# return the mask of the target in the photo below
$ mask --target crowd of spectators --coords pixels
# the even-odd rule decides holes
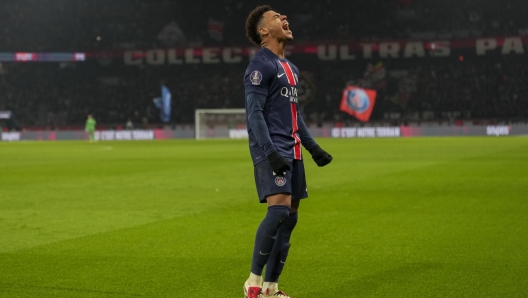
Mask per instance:
[[[14,63],[5,68],[5,74],[0,76],[0,110],[12,110],[23,127],[35,126],[57,128],[83,124],[87,114],[92,113],[100,123],[111,125],[123,125],[130,120],[136,127],[160,124],[158,113],[152,99],[161,95],[160,84],[163,80],[172,93],[172,124],[192,124],[194,120],[194,110],[200,108],[244,108],[244,93],[242,81],[245,64],[189,65],[174,67],[146,67],[122,66],[106,69],[95,62],[66,64],[61,67],[54,63],[26,64]],[[380,88],[371,121],[441,121],[487,119],[500,119],[508,121],[528,120],[528,60],[520,56],[497,56],[493,58],[472,57],[461,61],[456,58],[396,60],[382,62],[387,74]],[[355,121],[353,117],[339,110],[342,91],[348,84],[361,85],[368,62],[343,63],[322,61],[300,55],[295,63],[302,69],[300,99],[305,120],[310,123]]]
[[[128,122],[138,126],[159,124],[158,112],[151,100],[160,96],[160,82],[164,81],[172,93],[172,123],[191,124],[194,120],[194,110],[198,108],[240,108],[244,106],[242,78],[246,64],[196,64],[172,66],[124,66],[121,58],[108,63],[95,59],[80,63],[0,63],[0,110],[12,110],[23,127],[66,128],[84,123],[87,114],[92,112],[100,124],[123,125]],[[19,51],[78,51],[89,52],[181,46],[248,45],[244,30],[245,16],[258,2],[229,0],[218,1],[66,0],[23,0],[3,3],[0,12],[0,52]],[[524,55],[512,55],[477,57],[473,54],[462,61],[455,57],[381,60],[387,74],[379,91],[372,117],[374,121],[407,121],[465,119],[528,119],[528,62]],[[525,34],[528,22],[523,14],[524,0],[472,0],[464,1],[448,0],[440,2],[432,0],[310,1],[292,0],[286,5],[283,1],[269,0],[269,4],[277,10],[288,14],[297,42],[350,41],[399,39],[460,38],[469,37]],[[362,85],[367,65],[378,61],[321,61],[313,56],[302,54],[292,58],[303,72],[301,76],[302,110],[308,123],[355,121],[339,110],[342,90],[349,84]]]
[[[415,95],[408,108],[420,111],[428,110],[440,114],[455,111],[459,112],[458,118],[467,119],[526,119],[528,115],[528,66],[526,59],[508,59],[504,58],[499,60],[482,62],[477,59],[458,63],[446,63],[424,64],[421,68]]]
[[[19,124],[25,127],[69,128],[83,124],[88,114],[93,114],[100,124],[122,125],[130,120],[136,126],[160,123],[157,110],[153,102],[153,98],[161,96],[160,84],[163,80],[172,92],[172,123],[193,123],[195,108],[243,108],[243,102],[237,101],[244,96],[240,71],[228,71],[222,66],[210,66],[205,77],[201,66],[189,66],[183,71],[175,71],[168,68],[163,70],[150,68],[123,67],[107,71],[96,62],[79,64],[62,63],[62,67],[54,63],[29,64],[13,63],[4,67],[5,73],[0,76],[0,110],[11,110],[17,117]]]
[[[397,124],[414,122],[439,121],[446,123],[453,123],[457,120],[465,120],[476,123],[487,120],[496,121],[515,122],[519,121],[526,122],[528,118],[528,58],[521,56],[472,57],[457,57],[440,59],[428,58],[408,60],[386,60],[380,62],[387,75],[375,86],[365,84],[365,73],[367,62],[355,63],[353,67],[337,63],[321,62],[317,64],[309,63],[304,64],[315,74],[317,85],[316,100],[304,107],[305,117],[314,121],[358,122],[354,118],[339,110],[342,91],[346,85],[352,85],[368,87],[377,90],[376,104],[371,117],[372,121],[389,121]]]
[[[242,45],[247,44],[244,29],[245,19],[250,9],[263,2],[254,0],[193,1],[93,0],[22,0],[18,1],[4,1],[0,10],[0,51],[87,51],[101,49],[145,48],[184,45],[196,46],[216,44]],[[288,1],[268,0],[269,4],[276,10],[288,14],[297,41],[345,40],[352,41],[379,39],[446,38],[505,35],[525,33],[528,25],[525,0],[446,0],[442,1],[428,0],[380,0],[358,1],[332,0],[315,1],[297,0]]]

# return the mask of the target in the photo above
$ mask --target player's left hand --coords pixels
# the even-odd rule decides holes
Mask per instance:
[[[273,174],[279,176],[283,176],[285,175],[287,171],[291,170],[290,166],[287,160],[281,154],[276,151],[274,151],[268,156],[267,157],[270,165],[273,170]]]
[[[309,151],[312,156],[312,158],[320,168],[330,163],[333,159],[333,157],[324,150],[318,145],[313,146]]]

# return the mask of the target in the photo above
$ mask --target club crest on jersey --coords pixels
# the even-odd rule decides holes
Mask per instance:
[[[258,70],[254,70],[250,75],[250,81],[251,81],[253,85],[260,85],[260,83],[262,79],[262,75]]]
[[[286,178],[284,177],[278,176],[275,178],[275,182],[277,186],[284,186],[286,183]]]

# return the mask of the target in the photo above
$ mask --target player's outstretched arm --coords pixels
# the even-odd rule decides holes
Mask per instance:
[[[266,96],[256,93],[251,93],[246,95],[246,107],[248,118],[248,123],[256,138],[259,145],[264,151],[271,167],[276,175],[281,176],[291,169],[288,162],[276,149],[270,138],[269,132],[264,119],[263,113],[263,109],[266,100]]]
[[[298,114],[298,132],[301,139],[302,145],[308,150],[316,164],[320,167],[324,166],[330,163],[333,159],[333,157],[320,147],[315,141],[310,134],[304,121],[299,112]]]

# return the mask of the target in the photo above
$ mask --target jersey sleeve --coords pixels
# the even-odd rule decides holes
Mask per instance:
[[[276,71],[270,62],[263,59],[252,59],[246,71],[244,78],[245,94],[255,93],[263,95],[267,97],[269,93],[269,89],[272,83]]]
[[[298,133],[300,137],[301,140],[301,144],[309,151],[317,144],[309,132],[307,127],[302,117],[300,112],[298,112]]]
[[[277,151],[270,137],[269,132],[264,119],[263,113],[266,97],[262,95],[254,93],[246,94],[246,105],[248,124],[254,135],[260,148],[264,151],[266,156],[269,156],[273,151]]]

